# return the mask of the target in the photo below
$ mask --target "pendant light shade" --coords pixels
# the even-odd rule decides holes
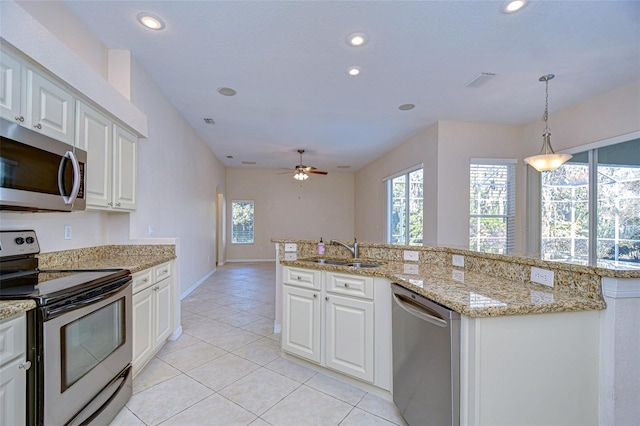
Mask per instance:
[[[551,134],[548,125],[548,81],[554,78],[554,74],[548,74],[539,78],[539,81],[544,81],[546,85],[546,90],[545,109],[543,119],[545,122],[545,129],[543,135],[543,145],[540,154],[525,158],[524,161],[540,172],[555,170],[567,161],[573,157],[569,154],[556,154],[551,146],[550,138]]]

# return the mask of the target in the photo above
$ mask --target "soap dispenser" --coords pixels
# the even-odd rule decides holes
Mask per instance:
[[[317,251],[318,255],[324,255],[325,251],[325,245],[323,241],[322,236],[319,243],[318,242]]]

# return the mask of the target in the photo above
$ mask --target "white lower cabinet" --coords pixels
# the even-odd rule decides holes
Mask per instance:
[[[134,377],[162,346],[170,335],[172,331],[173,305],[173,281],[171,277],[172,261],[134,274],[133,279],[133,359],[132,363]]]
[[[334,295],[327,295],[325,306],[325,337],[326,341],[325,354],[326,366],[333,369],[353,376],[368,382],[373,382],[374,374],[373,366],[374,354],[374,308],[373,301],[366,301]]]
[[[26,371],[30,368],[30,364],[26,359],[26,318],[24,314],[0,321],[0,425],[24,425],[26,421]]]
[[[390,311],[390,294],[389,281],[385,279],[291,267],[283,267],[283,299],[282,350],[296,356],[387,390],[391,390],[391,356]]]

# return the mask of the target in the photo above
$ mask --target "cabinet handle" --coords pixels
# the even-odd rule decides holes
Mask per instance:
[[[326,295],[325,300],[328,301],[329,299],[328,295],[327,297]]]
[[[317,298],[318,295],[317,294],[313,294],[313,297],[316,298]]]
[[[295,278],[299,281],[302,279],[300,278],[302,277],[298,276]]]
[[[22,116],[17,116],[16,115],[15,120],[20,122],[24,122],[24,117]]]
[[[107,205],[112,207],[114,205],[112,204],[114,203],[110,202],[108,203],[107,204]]]
[[[349,287],[349,284],[348,283],[344,283],[344,287]]]
[[[116,203],[116,206],[119,207],[121,206],[121,203]]]
[[[158,286],[156,286],[156,288],[155,286],[153,290],[155,291],[159,291],[160,287]]]
[[[146,283],[150,280],[148,278],[144,278],[142,281],[144,283]]]
[[[37,125],[36,123],[33,127],[38,129],[42,129],[42,126],[39,122]]]
[[[20,363],[18,366],[19,369],[22,369],[26,371],[30,369],[31,365],[31,362],[29,361],[25,361],[27,362]]]

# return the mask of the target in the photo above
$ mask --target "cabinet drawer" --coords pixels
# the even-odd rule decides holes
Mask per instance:
[[[156,283],[165,279],[171,276],[171,265],[168,261],[168,263],[162,264],[155,267],[154,267],[153,271],[154,275],[154,282]]]
[[[283,271],[283,283],[305,288],[321,289],[321,271],[304,269],[301,268],[285,267]]]
[[[24,314],[13,318],[4,320],[0,322],[0,366],[5,364],[10,361],[21,356],[26,350],[26,328],[25,324],[26,320]]]
[[[373,277],[356,276],[354,275],[327,272],[326,277],[326,291],[329,292],[367,299],[373,299],[374,294]]]
[[[132,278],[133,282],[132,287],[132,291],[134,294],[148,287],[153,284],[152,269],[148,269],[135,273]]]

